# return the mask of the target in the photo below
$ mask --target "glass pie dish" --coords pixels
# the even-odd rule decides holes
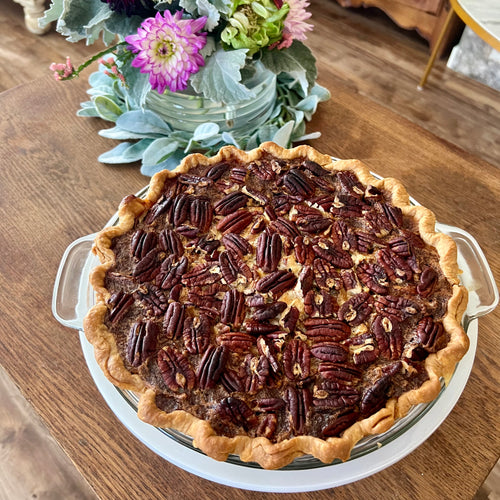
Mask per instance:
[[[458,228],[437,223],[436,229],[453,237],[458,247],[458,263],[463,272],[462,281],[469,291],[469,303],[464,319],[464,326],[470,338],[470,348],[466,355],[459,363],[449,384],[433,402],[413,407],[406,417],[400,419],[387,433],[362,439],[354,448],[348,461],[325,464],[310,456],[299,457],[287,466],[277,471],[264,470],[256,464],[243,462],[236,456],[230,456],[226,462],[218,462],[206,456],[193,446],[191,438],[176,431],[156,428],[139,420],[137,416],[137,397],[134,393],[117,388],[106,379],[94,359],[92,346],[88,343],[82,330],[82,321],[88,310],[94,303],[94,293],[88,282],[89,273],[98,263],[98,259],[90,252],[95,235],[84,236],[71,244],[63,256],[56,278],[52,307],[55,318],[65,326],[80,330],[82,349],[89,369],[99,390],[111,409],[127,428],[148,447],[167,460],[190,472],[225,485],[260,491],[292,492],[309,491],[333,487],[352,482],[377,472],[398,461],[424,442],[439,426],[449,414],[458,400],[468,380],[473,363],[477,344],[477,319],[493,310],[498,303],[498,291],[483,253],[474,238],[466,232]],[[107,224],[116,224],[118,217],[116,213]],[[141,196],[147,192],[147,186],[136,195]],[[325,469],[330,468],[331,473],[325,473]]]

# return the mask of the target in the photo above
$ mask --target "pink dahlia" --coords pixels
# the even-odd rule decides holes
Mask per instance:
[[[285,0],[289,7],[289,12],[285,19],[282,40],[277,46],[278,49],[289,48],[294,40],[302,41],[306,40],[306,32],[312,30],[313,26],[305,21],[311,17],[311,13],[306,10],[310,3],[306,0]]]
[[[163,94],[167,86],[172,92],[186,89],[190,75],[199,71],[200,66],[204,66],[204,60],[199,51],[206,45],[206,33],[198,33],[205,25],[207,17],[202,17],[195,19],[181,19],[183,11],[177,11],[173,17],[169,11],[165,11],[163,16],[159,11],[155,17],[144,20],[137,34],[128,36],[124,39],[130,44],[129,50],[137,54],[131,64],[143,73],[149,73],[149,81],[153,89]]]

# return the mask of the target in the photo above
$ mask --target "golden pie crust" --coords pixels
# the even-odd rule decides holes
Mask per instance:
[[[225,461],[230,453],[237,455],[244,461],[252,461],[267,469],[281,468],[300,456],[309,454],[328,464],[335,459],[347,460],[355,444],[365,436],[385,432],[414,405],[431,401],[436,398],[441,389],[441,378],[447,383],[452,375],[456,364],[468,350],[468,339],[460,323],[467,304],[467,292],[457,279],[460,271],[457,265],[455,244],[451,238],[435,231],[435,217],[427,208],[410,205],[408,194],[400,182],[389,178],[379,180],[371,175],[367,167],[357,160],[332,161],[331,157],[319,153],[308,145],[285,150],[273,143],[266,143],[247,153],[232,147],[223,147],[215,157],[209,158],[199,154],[190,155],[173,171],[163,171],[153,176],[144,200],[130,195],[120,203],[118,224],[104,229],[97,234],[93,250],[102,263],[94,269],[90,278],[97,300],[83,322],[86,337],[93,346],[97,362],[108,379],[117,387],[133,391],[140,396],[138,415],[140,419],[154,426],[175,429],[192,437],[194,445],[215,460]],[[433,319],[442,325],[440,345],[429,348],[425,358],[419,361],[423,371],[419,374],[421,384],[388,398],[383,407],[372,414],[356,413],[357,419],[339,434],[332,437],[317,435],[291,435],[282,441],[258,435],[235,425],[231,435],[221,435],[208,420],[199,418],[185,409],[165,411],[158,407],[157,392],[167,390],[156,386],[125,358],[124,346],[119,344],[109,327],[110,299],[112,294],[106,285],[106,276],[115,269],[117,258],[114,248],[114,241],[133,231],[136,225],[161,198],[165,187],[172,179],[194,171],[201,172],[223,163],[231,165],[257,165],[265,158],[278,159],[273,163],[275,170],[289,162],[294,165],[307,160],[319,165],[334,176],[341,171],[353,172],[367,193],[382,193],[392,206],[399,208],[405,220],[410,220],[427,249],[435,249],[436,261],[446,292],[446,304],[441,316]],[[384,370],[397,366],[399,371],[408,373],[414,370],[407,344],[418,345],[413,341],[401,346],[389,346]],[[277,300],[285,302],[289,311],[292,303],[299,309],[302,320],[307,316],[304,310],[304,299],[297,284],[292,290],[285,291]],[[296,327],[298,331],[282,332],[282,339],[296,338],[310,346],[315,344]],[[364,334],[369,336],[371,327],[367,318],[365,326],[352,328],[351,337]],[[286,264],[298,273],[302,269],[292,252]],[[309,399],[306,407],[303,398],[301,409],[306,408],[305,422],[316,409]],[[215,227],[223,216],[214,214],[210,228],[211,234],[220,234]],[[343,296],[332,288],[332,295],[339,301],[345,302],[351,295]],[[356,350],[356,344],[347,339],[350,360]],[[314,393],[314,398],[324,397],[324,393],[315,386],[308,395]],[[252,207],[269,223],[263,214],[264,208],[256,202]],[[317,359],[311,355],[308,362],[327,365],[327,361]],[[363,282],[358,284],[365,293],[376,295]],[[383,350],[370,336],[370,349]],[[284,374],[280,373],[280,379],[273,384],[289,384]],[[246,295],[256,282],[248,281],[244,285]],[[414,272],[411,286],[415,289],[419,274]],[[300,392],[307,381],[300,380],[295,390]],[[291,428],[295,429],[301,426],[288,415],[285,419],[292,419]],[[248,256],[249,264],[255,266],[255,256]],[[305,169],[306,177],[313,180],[315,176]],[[291,399],[287,399],[284,408],[291,408]],[[377,313],[371,302],[371,318]],[[395,350],[400,360],[390,359]],[[179,384],[189,385],[180,375]],[[248,236],[250,231],[247,227],[241,234]],[[187,189],[201,191],[203,187],[193,187]],[[245,398],[249,407],[253,396]],[[276,350],[276,357],[282,357],[283,353]],[[272,293],[262,294],[274,300]],[[250,239],[253,245],[257,245],[256,238]],[[338,317],[338,310],[329,317]],[[388,333],[389,344],[394,340]],[[382,373],[379,366],[374,372]],[[443,346],[443,337],[448,340]]]

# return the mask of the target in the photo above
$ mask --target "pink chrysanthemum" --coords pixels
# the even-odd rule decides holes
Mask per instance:
[[[311,17],[311,13],[306,10],[310,3],[306,0],[284,0],[288,3],[290,10],[284,22],[284,27],[282,40],[277,46],[278,50],[290,47],[294,39],[295,40],[303,41],[306,40],[306,32],[312,30],[313,26],[305,21]]]
[[[132,66],[139,68],[142,73],[149,73],[149,81],[153,89],[163,94],[167,86],[172,92],[185,89],[190,75],[199,71],[200,66],[204,66],[204,58],[198,53],[206,45],[206,33],[198,33],[205,25],[207,17],[202,17],[195,19],[182,19],[182,11],[177,11],[173,17],[169,11],[165,11],[163,16],[159,11],[155,17],[146,19],[138,30],[137,34],[128,36],[124,39],[130,44],[129,49],[137,55],[132,62]]]

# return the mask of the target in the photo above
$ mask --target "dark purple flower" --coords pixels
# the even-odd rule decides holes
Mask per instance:
[[[111,10],[121,13],[125,14],[128,16],[136,15],[143,16],[149,16],[155,13],[154,0],[100,0],[103,2],[108,4]]]

